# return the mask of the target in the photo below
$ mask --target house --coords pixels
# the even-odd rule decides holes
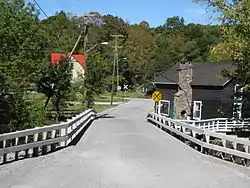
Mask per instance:
[[[238,91],[242,92],[242,89],[237,85],[233,79],[224,77],[222,75],[222,71],[225,70],[232,71],[234,68],[232,62],[214,63],[193,63],[185,61],[182,61],[166,71],[155,79],[153,83],[158,91],[162,92],[163,98],[160,105],[165,104],[164,114],[172,118],[181,119],[185,113],[186,114],[197,120],[221,117],[232,117],[233,113],[237,113],[240,119],[241,116],[242,102],[242,97],[234,97],[234,92]],[[159,111],[162,107],[158,107]],[[237,110],[233,110],[233,108],[237,108]]]
[[[69,62],[73,64],[72,73],[72,80],[75,81],[79,80],[80,79],[84,78],[85,69],[86,65],[85,56],[83,55],[77,55],[73,54]],[[68,54],[56,53],[51,53],[51,61],[52,65],[55,65],[59,63],[61,59],[66,57],[67,55]]]

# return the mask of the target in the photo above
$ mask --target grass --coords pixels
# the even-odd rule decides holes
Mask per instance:
[[[115,107],[119,105],[111,105],[113,106],[109,105],[100,105],[96,104],[93,106],[93,110],[94,110],[98,113],[104,111]]]
[[[96,104],[93,106],[93,110],[95,110],[97,112],[101,112],[108,109],[116,107],[118,105],[114,105],[112,106],[108,104],[107,105],[101,104]],[[36,101],[45,101],[46,97],[45,98],[44,94],[36,93],[29,93],[27,97]],[[84,106],[81,104],[77,105],[69,105],[66,110],[69,111],[73,111],[80,112],[84,111]],[[110,102],[111,98],[111,93],[105,93],[105,96],[97,97],[95,99],[96,102]],[[125,100],[123,97],[119,96],[120,97],[114,96],[113,101],[116,102],[126,102],[129,100]],[[49,104],[48,109],[49,109],[51,104]],[[121,91],[120,94],[122,93]],[[75,101],[77,101],[76,99]]]
[[[84,111],[84,106],[82,105],[72,105],[68,106],[67,110],[72,111],[80,111],[78,112],[83,111]]]
[[[113,106],[109,105],[102,105],[96,104],[91,108],[97,112],[101,112],[108,109],[113,108],[119,105],[111,105]],[[72,111],[76,111],[80,112],[84,111],[84,109],[83,105],[71,105],[73,106],[69,106],[67,109],[67,110]]]
[[[93,100],[96,102],[110,102],[111,100],[111,94],[107,94],[109,95],[99,96],[101,97],[97,97]],[[113,102],[121,102],[128,101],[122,97],[120,97],[114,96],[113,98]]]

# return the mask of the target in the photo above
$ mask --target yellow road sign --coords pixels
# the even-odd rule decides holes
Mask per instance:
[[[155,91],[152,95],[152,99],[156,102],[158,102],[162,99],[162,95],[159,91]]]

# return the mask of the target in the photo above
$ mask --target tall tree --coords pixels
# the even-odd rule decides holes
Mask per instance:
[[[69,94],[71,89],[72,69],[72,65],[69,61],[68,63],[68,58],[64,58],[56,65],[49,65],[49,67],[42,73],[40,78],[37,82],[38,92],[44,93],[47,98],[46,101],[44,108],[46,108],[50,100],[52,99],[53,109],[59,112],[66,108],[66,100]]]
[[[250,36],[250,31],[249,27],[250,23],[250,0],[235,0],[231,1],[221,0],[196,0],[196,2],[204,3],[213,8],[218,14],[218,18],[222,25],[221,26],[223,32],[222,39],[223,39],[222,43],[213,49],[213,53],[226,54],[230,55],[230,59],[232,59],[235,66],[235,70],[232,74],[228,73],[227,75],[232,77],[241,84],[244,88],[246,93],[248,93],[250,89],[250,66],[249,68],[250,60],[250,54],[249,50],[250,46],[249,40]],[[246,95],[244,104],[243,109],[249,109],[249,104],[246,102],[249,101],[249,95]],[[227,49],[222,47],[227,46]]]
[[[16,0],[10,1],[4,0],[0,0],[0,13],[1,17],[0,28],[0,74],[4,81],[1,84],[1,90],[4,91],[1,95],[0,108],[3,112],[2,114],[5,118],[5,122],[0,122],[9,125],[3,129],[6,131],[18,130],[32,126],[32,119],[30,119],[32,111],[25,98],[29,84],[34,80],[39,70],[43,65],[44,51],[43,49],[46,45],[46,41],[40,29],[37,11],[31,3],[25,5],[25,0]]]
[[[125,47],[126,54],[129,60],[130,65],[130,69],[132,73],[132,76],[134,83],[144,83],[149,75],[148,67],[151,65],[152,59],[154,57],[155,53],[156,46],[155,39],[151,33],[149,29],[146,28],[139,25],[130,25],[128,29],[128,37],[126,41],[126,49]]]

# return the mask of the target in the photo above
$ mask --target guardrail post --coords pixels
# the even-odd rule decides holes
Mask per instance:
[[[66,136],[67,134],[67,128],[69,127],[64,128],[60,129],[60,137]],[[67,141],[64,141],[60,143],[61,148],[62,147],[66,147],[67,145]]]
[[[15,160],[18,160],[19,152],[20,151],[16,151],[15,154]],[[19,137],[15,138],[15,146],[19,145],[18,144],[19,138],[17,138]]]
[[[237,150],[237,141],[236,143],[234,140],[233,145],[234,150]],[[231,158],[234,163],[235,163],[235,156],[233,155],[231,155]]]
[[[51,133],[51,139],[56,138],[56,130],[53,130]],[[51,144],[51,151],[55,151],[56,149],[56,143],[52,143],[54,144]]]
[[[3,154],[3,163],[6,163],[7,161],[7,154]],[[6,148],[6,140],[3,140],[3,148]]]
[[[250,146],[245,145],[245,151],[246,153],[250,153]]]
[[[42,153],[43,155],[47,153],[47,145],[43,145],[45,146],[42,146]],[[46,140],[47,136],[47,132],[43,132],[42,135],[42,140]]]
[[[25,152],[25,158],[27,158],[29,154],[29,149],[26,149]],[[25,144],[29,143],[28,142],[28,136],[25,136]]]
[[[39,147],[35,147],[34,149],[33,147],[33,156],[38,156],[39,152]],[[34,134],[33,142],[37,142],[38,140],[38,134]]]
[[[212,121],[212,125],[213,131],[216,131],[215,125],[215,121],[213,119]]]

